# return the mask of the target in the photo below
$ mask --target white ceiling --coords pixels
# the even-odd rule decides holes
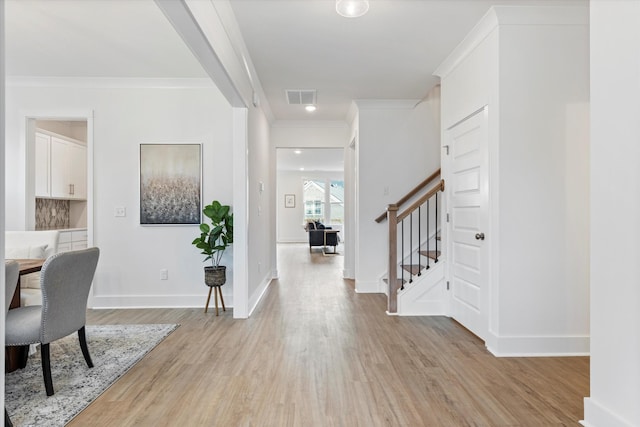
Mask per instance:
[[[5,0],[6,76],[71,77],[104,77],[203,78],[207,75],[160,10],[152,0]]]
[[[279,120],[345,120],[352,99],[382,99],[423,98],[437,82],[431,73],[488,9],[493,4],[543,5],[570,4],[588,4],[587,0],[371,0],[369,14],[357,19],[343,18],[336,14],[334,0],[230,0],[231,4],[274,116]],[[8,76],[135,77],[206,77],[205,73],[152,0],[5,0],[6,70]],[[311,115],[300,106],[287,106],[285,89],[317,89],[318,110]]]
[[[335,0],[232,0],[231,4],[255,67],[276,119],[345,120],[352,99],[422,99],[439,80],[431,74],[493,4],[530,5],[589,4],[584,0],[370,0],[370,10],[362,18],[344,18],[335,13]],[[285,89],[317,89],[318,110],[310,115],[300,106],[286,105]]]

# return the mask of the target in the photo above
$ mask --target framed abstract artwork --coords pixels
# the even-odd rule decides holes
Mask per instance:
[[[199,225],[201,221],[202,200],[201,169],[201,144],[180,143],[140,143],[140,225]]]

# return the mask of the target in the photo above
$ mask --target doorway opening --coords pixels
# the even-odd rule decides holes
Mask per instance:
[[[276,148],[277,189],[276,212],[276,241],[278,245],[291,244],[298,244],[302,250],[306,249],[309,254],[309,242],[308,223],[320,223],[324,226],[337,230],[339,237],[338,252],[342,255],[344,251],[345,236],[349,231],[345,224],[344,148]]]
[[[36,114],[25,116],[25,133],[24,137],[26,154],[25,199],[25,230],[57,230],[61,231],[58,251],[83,249],[93,244],[92,176],[93,172],[91,160],[93,149],[92,131],[93,127],[92,114],[68,115],[51,115]]]

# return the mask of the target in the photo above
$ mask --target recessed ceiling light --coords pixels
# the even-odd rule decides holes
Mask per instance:
[[[305,108],[305,110],[309,112],[313,112],[316,111],[316,106],[314,105],[306,105]]]
[[[366,0],[336,0],[336,10],[338,14],[344,17],[353,18],[362,16],[368,12],[369,6],[369,2]]]
[[[294,153],[299,155],[300,154],[303,152],[300,150],[294,150]]]
[[[304,167],[300,167],[299,169],[300,171],[304,171]]]

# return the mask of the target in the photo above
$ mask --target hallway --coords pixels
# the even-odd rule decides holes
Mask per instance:
[[[306,244],[283,244],[278,247],[280,279],[272,283],[259,307],[248,320],[233,320],[230,310],[216,318],[211,309],[206,316],[201,309],[112,310],[90,310],[88,323],[181,323],[178,329],[74,420],[69,426],[95,425],[144,426],[178,425],[203,426],[545,426],[575,425],[582,416],[583,397],[589,395],[589,358],[495,358],[486,351],[482,342],[456,323],[445,317],[390,317],[385,314],[386,298],[380,294],[355,294],[353,281],[342,280],[342,256],[324,256],[316,247],[311,254]]]

